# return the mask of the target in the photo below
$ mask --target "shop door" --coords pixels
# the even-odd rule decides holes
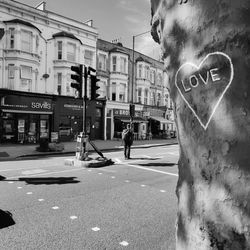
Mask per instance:
[[[95,134],[94,138],[97,139],[101,139],[103,138],[102,123],[102,111],[101,113],[102,109],[100,108],[96,108],[96,117],[94,125],[94,136]]]

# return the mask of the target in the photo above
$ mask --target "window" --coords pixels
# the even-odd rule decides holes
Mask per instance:
[[[112,68],[113,72],[116,72],[117,70],[116,66],[117,68],[117,58],[118,57],[114,56],[112,58]]]
[[[145,79],[149,79],[148,80],[150,79],[149,73],[150,74],[149,66],[145,66],[145,71],[146,75]]]
[[[142,103],[142,90],[140,87],[138,90],[138,102],[141,103]]]
[[[62,41],[58,41],[57,43],[58,55],[57,57],[60,61],[62,58]]]
[[[106,55],[100,54],[99,53],[98,62],[98,69],[100,70],[104,70],[105,72],[106,68]]]
[[[89,65],[87,66],[92,66],[93,64],[93,52],[88,50],[85,50],[84,57],[85,64]]]
[[[116,101],[116,84],[114,81],[112,84],[112,101]]]
[[[30,52],[32,51],[32,33],[30,32],[25,30],[21,30],[21,48],[23,51]]]
[[[139,65],[138,76],[140,78],[142,78],[142,65],[141,64]]]
[[[154,92],[152,92],[151,95],[151,105],[153,105],[154,106],[156,102],[156,96]]]
[[[15,39],[14,32],[15,34],[15,29],[13,28],[11,28],[9,29],[10,33],[10,48],[13,49],[14,49],[15,43],[14,44]]]
[[[15,71],[14,64],[9,64],[8,67],[8,78],[10,79],[14,79],[15,75]]]
[[[157,95],[157,106],[160,106],[161,102],[161,94],[159,92]]]
[[[165,94],[165,104],[168,108],[168,103],[169,95],[167,94]]]
[[[158,80],[157,85],[160,85],[158,86],[162,85],[162,74],[160,73],[158,73]]]
[[[36,35],[36,51],[38,51],[39,43],[39,37],[40,36]]]
[[[21,88],[25,90],[30,91],[32,80],[32,67],[25,66],[21,66],[20,74],[21,82]]]
[[[58,95],[61,95],[62,93],[62,73],[57,73],[57,89]]]
[[[122,57],[121,56],[120,65],[120,70],[122,73],[126,73],[127,72],[126,67],[127,62],[126,64],[127,61],[126,58]]]
[[[144,104],[146,104],[147,106],[148,102],[148,89],[145,89],[144,98]]]
[[[100,81],[99,87],[100,85],[100,87],[97,91],[100,96],[98,97],[105,97],[106,95],[106,86],[105,81]]]
[[[75,58],[76,52],[76,45],[71,43],[68,43],[67,46],[67,60],[70,61],[74,61],[77,59]]]
[[[155,72],[156,71],[152,70],[150,72],[150,80],[153,84],[155,81]]]
[[[125,91],[126,87],[125,84],[120,84],[119,93],[119,101],[121,102],[125,102]]]

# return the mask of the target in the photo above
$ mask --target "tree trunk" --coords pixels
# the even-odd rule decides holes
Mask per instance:
[[[176,250],[207,250],[211,249],[226,250],[239,250],[250,249],[250,34],[249,30],[250,20],[250,0],[188,0],[173,1],[165,0],[151,0],[152,12],[152,34],[154,39],[161,44],[167,71],[170,77],[169,89],[174,104],[180,149],[179,170],[179,177],[176,191],[178,199],[177,230]]]

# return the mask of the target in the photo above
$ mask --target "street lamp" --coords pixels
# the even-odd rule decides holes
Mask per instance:
[[[131,89],[131,95],[132,93],[131,102],[132,106],[133,104],[133,96],[134,80],[134,57],[135,47],[134,49],[135,45],[135,38],[139,36],[143,35],[147,33],[149,33],[152,31],[150,30],[145,32],[144,32],[133,36],[133,41],[132,56],[132,74]]]

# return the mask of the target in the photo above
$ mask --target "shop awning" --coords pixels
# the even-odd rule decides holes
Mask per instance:
[[[150,116],[149,118],[153,119],[154,120],[158,121],[162,123],[169,124],[174,124],[174,122],[169,120],[162,117]]]
[[[128,116],[115,116],[114,118],[122,121],[123,122],[130,122],[130,117]],[[135,117],[133,118],[133,122],[134,122],[138,123],[143,122],[147,123],[148,121],[141,117]]]

